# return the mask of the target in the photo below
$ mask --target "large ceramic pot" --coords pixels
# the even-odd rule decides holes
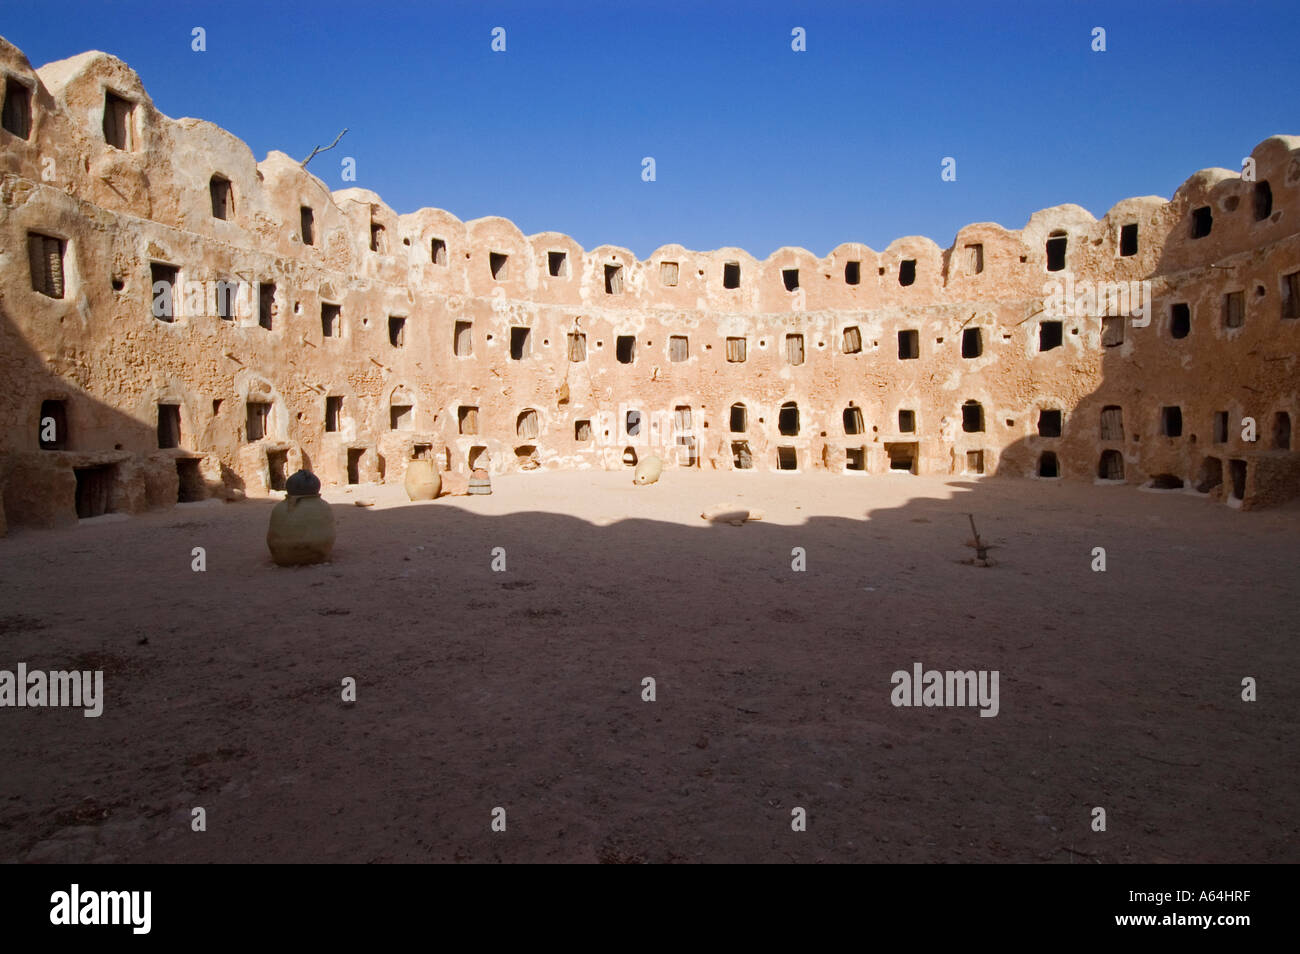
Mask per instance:
[[[662,459],[651,455],[638,463],[634,471],[634,485],[644,485],[656,482],[661,475],[663,466]]]
[[[335,539],[334,517],[330,507],[317,493],[299,496],[288,496],[273,508],[267,534],[267,544],[275,563],[282,566],[316,564],[329,559]]]
[[[441,491],[441,476],[431,459],[425,458],[409,459],[406,469],[404,487],[411,501],[434,500]]]

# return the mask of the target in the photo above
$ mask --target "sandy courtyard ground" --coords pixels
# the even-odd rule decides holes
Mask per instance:
[[[0,668],[104,669],[106,703],[98,720],[73,709],[0,709],[0,861],[577,861],[592,862],[739,861],[1300,862],[1300,696],[1295,685],[1300,648],[1300,507],[1244,514],[1187,494],[1021,480],[952,481],[910,477],[667,472],[660,484],[634,488],[629,473],[533,473],[494,478],[494,494],[409,505],[398,486],[333,492],[339,539],[331,565],[285,570],[271,565],[263,538],[272,501],[195,504],[137,518],[94,520],[64,531],[18,533],[0,541]],[[902,708],[890,704],[892,672],[927,668],[1000,671],[1000,714],[981,719],[976,708]],[[698,514],[722,502],[763,509],[760,523],[709,525]],[[967,511],[996,548],[992,568],[969,566]],[[1244,676],[1258,678],[1258,702],[1241,701]],[[356,704],[341,701],[341,680],[357,679]],[[206,548],[207,572],[191,571],[194,546]],[[1096,546],[1107,549],[1107,572],[1090,570]],[[207,831],[190,830],[195,805],[206,809]],[[791,831],[793,808],[806,809],[807,831]],[[1095,806],[1106,809],[1106,832],[1090,830]],[[506,809],[506,832],[491,831],[493,808]],[[806,572],[792,571],[792,547],[806,550]],[[656,702],[641,701],[645,676],[656,679]],[[506,549],[506,572],[490,569],[495,547]]]

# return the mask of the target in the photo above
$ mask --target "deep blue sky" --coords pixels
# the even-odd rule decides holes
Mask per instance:
[[[0,1],[0,32],[38,65],[92,48],[114,53],[136,69],[164,114],[209,119],[246,140],[259,160],[274,148],[300,158],[347,126],[347,137],[309,166],[333,188],[341,188],[339,159],[356,157],[359,186],[373,189],[400,213],[434,205],[467,219],[494,214],[510,218],[526,233],[561,230],[589,249],[603,243],[625,246],[642,257],[669,241],[699,250],[737,245],[762,258],[782,245],[803,246],[821,256],[842,241],[862,241],[879,250],[902,235],[923,234],[946,247],[963,224],[987,220],[1018,229],[1036,209],[1073,201],[1097,215],[1131,195],[1169,195],[1187,176],[1206,166],[1235,168],[1257,142],[1273,133],[1300,133],[1300,14],[1293,3],[1115,2],[807,3],[639,2],[292,3],[99,0],[81,3]],[[957,158],[957,182],[940,181],[940,159]],[[1107,53],[1089,50],[1093,26],[1107,29]],[[193,26],[207,29],[207,53],[189,49]],[[507,52],[489,50],[494,26],[507,28]],[[808,51],[791,52],[791,28],[806,28]],[[641,158],[656,158],[657,182],[641,181]]]

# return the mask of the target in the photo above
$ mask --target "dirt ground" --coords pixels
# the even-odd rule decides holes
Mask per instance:
[[[291,570],[271,566],[263,538],[272,501],[185,504],[172,511],[0,538],[0,667],[104,669],[106,703],[98,720],[73,709],[0,709],[0,860],[13,861],[1038,862],[1298,862],[1300,817],[1298,722],[1300,507],[1245,514],[1191,495],[1040,481],[670,472],[655,486],[633,487],[629,473],[533,473],[494,478],[494,495],[408,504],[399,486],[332,492],[339,534],[332,564]],[[893,707],[891,675],[918,662],[927,668],[1000,671],[1000,710]],[[698,515],[717,503],[762,509],[762,522],[714,526]],[[968,511],[995,548],[992,568],[970,566]],[[1244,676],[1258,679],[1258,702],[1241,701]],[[357,679],[356,704],[341,701],[343,677]],[[191,571],[194,546],[206,548],[207,572]],[[1106,548],[1107,572],[1090,570],[1096,546]],[[195,805],[205,808],[207,831],[190,830]],[[793,808],[806,809],[807,831],[791,831]],[[1106,809],[1106,832],[1090,830],[1095,806]],[[792,547],[806,550],[806,572],[792,571]],[[506,832],[490,829],[495,807],[506,809]],[[641,701],[645,676],[656,679],[656,701]],[[490,569],[495,547],[505,548],[506,572]]]

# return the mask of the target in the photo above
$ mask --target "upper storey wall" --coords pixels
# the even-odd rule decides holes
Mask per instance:
[[[527,237],[506,219],[491,217],[465,222],[434,208],[400,216],[369,190],[351,188],[333,192],[288,156],[274,151],[259,165],[245,143],[208,121],[168,118],[156,109],[135,72],[113,56],[92,51],[33,70],[22,52],[0,38],[0,70],[30,91],[32,123],[27,139],[0,131],[0,173],[49,184],[108,210],[144,218],[221,243],[256,248],[366,279],[446,295],[528,301],[575,310],[633,308],[737,314],[922,307],[934,304],[1041,298],[1049,271],[1047,245],[1055,238],[1065,238],[1064,269],[1079,275],[1123,281],[1194,269],[1297,233],[1300,224],[1300,138],[1274,136],[1255,147],[1256,179],[1268,189],[1226,170],[1202,170],[1182,184],[1169,202],[1155,197],[1125,199],[1099,220],[1077,205],[1040,210],[1018,231],[987,222],[965,226],[945,250],[926,237],[899,237],[880,253],[858,243],[843,243],[822,259],[801,248],[781,248],[762,261],[735,247],[703,252],[665,245],[642,262],[626,249],[608,246],[585,251],[569,237],[552,231]],[[127,111],[122,149],[105,141],[110,96]],[[231,183],[226,219],[214,217],[208,192],[214,175]],[[1120,249],[1123,226],[1137,228],[1137,252]],[[311,236],[304,236],[303,209],[310,210]]]

